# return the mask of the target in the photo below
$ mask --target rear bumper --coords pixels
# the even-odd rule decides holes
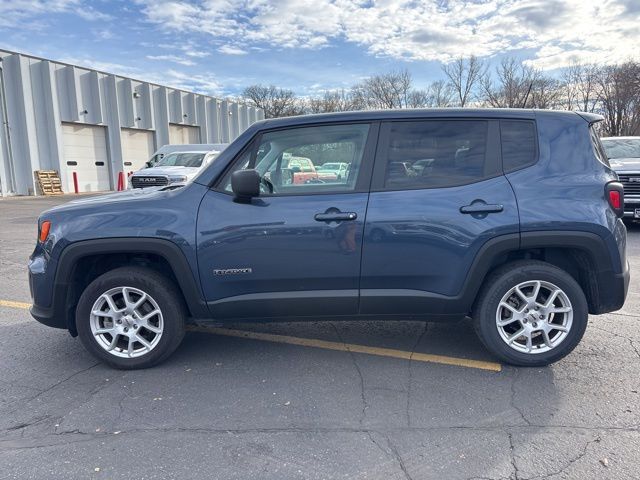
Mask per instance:
[[[591,314],[602,314],[619,310],[624,304],[628,291],[630,279],[630,269],[627,261],[625,272],[619,274],[611,272],[600,272],[598,275],[598,292],[596,301],[593,302]]]

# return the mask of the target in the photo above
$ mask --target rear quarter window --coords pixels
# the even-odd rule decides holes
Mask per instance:
[[[589,127],[590,136],[593,149],[596,157],[600,162],[609,167],[610,167],[610,164],[608,156],[606,153],[599,136],[597,130],[596,124],[591,124]]]
[[[500,125],[503,168],[505,172],[509,172],[521,169],[532,165],[536,163],[538,158],[538,147],[536,127],[534,121],[520,120],[501,120]]]

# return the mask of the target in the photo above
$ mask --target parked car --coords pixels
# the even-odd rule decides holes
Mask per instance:
[[[624,217],[630,219],[640,219],[640,137],[610,137],[602,138],[602,144],[611,164],[611,166],[618,174],[621,183],[623,184],[625,193],[624,204]]]
[[[328,163],[325,163],[318,167],[316,169],[319,179],[324,180],[333,180],[340,181],[346,179],[348,170],[348,164],[343,162],[332,162]]]
[[[296,156],[285,156],[283,159],[283,165],[290,170],[292,174],[293,184],[302,184],[306,182],[318,179],[318,174],[314,165],[309,158]]]
[[[182,188],[127,192],[79,200],[45,211],[38,220],[38,239],[28,267],[35,319],[47,325],[69,330],[95,356],[115,368],[146,368],[167,358],[179,346],[188,323],[285,320],[290,318],[397,319],[456,321],[470,315],[481,342],[500,360],[516,365],[537,366],[557,361],[571,352],[585,333],[589,316],[618,310],[625,302],[630,276],[626,252],[626,228],[622,221],[623,189],[609,163],[593,127],[603,117],[587,113],[497,109],[451,109],[345,113],[272,119],[253,124],[194,179]],[[343,183],[293,183],[281,173],[291,165],[282,161],[286,151],[325,151],[336,146],[335,151],[353,152],[349,178]],[[422,175],[409,174],[403,162],[434,158]]]
[[[214,144],[175,144],[165,145],[159,148],[145,164],[145,168],[149,168],[155,166],[167,153],[182,152],[192,152],[194,151],[199,152],[220,151],[225,148],[228,144],[224,143],[216,143]]]
[[[129,188],[141,188],[161,186],[188,182],[194,178],[202,168],[204,168],[219,155],[219,153],[227,146],[224,144],[219,144],[214,146],[216,148],[209,150],[212,145],[205,145],[198,147],[193,146],[188,150],[181,150],[164,153],[160,159],[156,161],[152,167],[144,168],[133,173],[129,178]]]

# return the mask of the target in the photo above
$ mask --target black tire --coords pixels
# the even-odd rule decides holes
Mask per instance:
[[[524,260],[510,263],[498,268],[488,276],[477,298],[472,315],[474,327],[480,340],[490,352],[502,361],[517,366],[545,366],[560,360],[571,352],[583,337],[588,321],[588,305],[584,292],[574,278],[561,269],[545,262]],[[568,298],[573,309],[572,325],[564,339],[553,348],[545,352],[535,353],[520,352],[509,346],[501,336],[496,321],[496,315],[500,302],[510,289],[521,283],[535,280],[548,282],[560,288]]]
[[[184,338],[185,328],[186,310],[182,298],[174,284],[162,275],[151,269],[140,267],[122,267],[110,271],[98,277],[87,286],[80,297],[76,312],[76,327],[80,338],[85,348],[95,357],[114,368],[121,369],[139,369],[146,368],[156,365],[164,360],[174,352]],[[162,334],[152,350],[138,357],[130,358],[119,357],[107,351],[100,345],[92,332],[90,323],[91,309],[100,296],[106,292],[117,287],[132,287],[140,290],[150,295],[156,303],[162,313],[163,323]]]

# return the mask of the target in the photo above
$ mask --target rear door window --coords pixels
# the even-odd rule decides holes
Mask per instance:
[[[404,122],[392,122],[385,125],[377,163],[381,163],[384,169],[383,188],[387,190],[393,190],[448,187],[473,183],[497,175],[499,171],[494,150],[489,143],[489,120],[443,120],[435,119],[431,120]]]

